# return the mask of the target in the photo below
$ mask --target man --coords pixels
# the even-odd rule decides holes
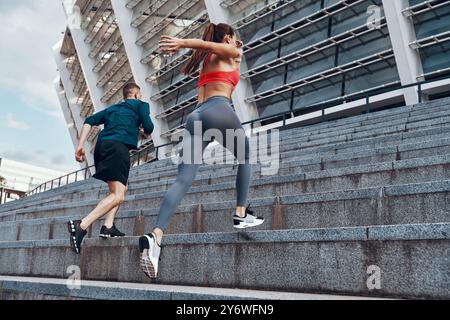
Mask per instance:
[[[115,217],[119,207],[124,201],[129,177],[130,161],[129,151],[137,148],[139,133],[143,139],[153,132],[154,126],[150,118],[150,108],[149,104],[141,101],[142,97],[139,86],[134,83],[127,83],[123,89],[123,101],[91,116],[86,119],[81,132],[79,144],[75,154],[76,161],[81,162],[85,161],[85,152],[84,145],[92,126],[104,125],[104,129],[100,132],[94,153],[94,157],[96,172],[93,177],[103,181],[108,184],[109,190],[108,196],[99,202],[96,208],[83,219],[68,222],[71,247],[77,254],[81,254],[81,245],[89,227],[96,221],[106,215],[105,222],[100,231],[100,238],[122,237],[126,235],[117,229],[114,223]],[[142,124],[143,129],[139,129]]]

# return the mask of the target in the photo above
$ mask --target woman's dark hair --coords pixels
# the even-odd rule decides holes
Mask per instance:
[[[221,43],[226,35],[234,36],[235,34],[234,29],[230,25],[222,23],[217,24],[211,23],[206,27],[202,39],[206,41]],[[185,75],[196,72],[200,64],[207,55],[207,51],[202,49],[197,49],[187,63],[182,69],[181,72]]]

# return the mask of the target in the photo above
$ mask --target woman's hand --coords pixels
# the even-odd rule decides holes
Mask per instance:
[[[163,35],[159,43],[161,51],[173,55],[175,54],[182,48],[183,40],[178,38],[166,35]]]

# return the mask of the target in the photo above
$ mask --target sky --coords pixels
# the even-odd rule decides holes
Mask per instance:
[[[79,165],[74,161],[74,150],[53,84],[58,74],[56,64],[53,59],[51,47],[60,40],[66,24],[64,12],[60,0],[0,0],[0,19],[2,26],[0,35],[0,157],[29,164],[64,172],[73,171],[79,169]]]

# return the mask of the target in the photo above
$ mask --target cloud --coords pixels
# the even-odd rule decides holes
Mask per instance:
[[[16,150],[14,151],[1,151],[0,158],[3,158],[36,166],[50,169],[54,170],[59,171],[63,173],[71,172],[79,168],[76,164],[70,165],[66,160],[66,156],[63,154],[57,154],[52,157],[50,157],[38,151],[26,150],[22,150],[18,151]]]
[[[60,165],[65,163],[65,159],[66,160],[64,155],[63,154],[59,154],[57,155],[53,157],[52,156],[51,163],[54,165]]]
[[[30,128],[30,126],[25,122],[17,119],[16,115],[12,113],[7,113],[6,117],[5,122],[6,127],[19,130],[29,130]]]
[[[26,106],[50,116],[63,119],[62,113],[59,106],[59,102],[54,89],[53,81],[57,74],[56,65],[53,59],[51,48],[61,37],[61,33],[65,27],[65,17],[60,1],[48,0],[24,0],[17,2],[12,2],[8,5],[2,5],[0,12],[0,21],[2,21],[2,30],[0,34],[0,70],[0,86],[20,98]]]

